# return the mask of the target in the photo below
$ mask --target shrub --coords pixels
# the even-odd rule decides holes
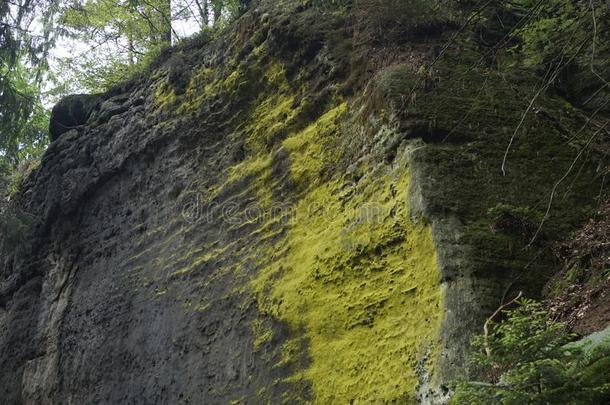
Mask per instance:
[[[13,252],[17,250],[23,251],[28,245],[30,230],[35,222],[33,217],[20,209],[11,201],[20,191],[24,180],[38,165],[38,161],[33,160],[29,160],[21,163],[11,176],[8,178],[0,176],[0,252]]]
[[[454,395],[450,403],[457,404],[474,404],[571,403],[610,403],[610,375],[607,371],[610,360],[610,341],[606,340],[590,350],[584,350],[580,344],[568,344],[573,338],[562,323],[552,321],[542,305],[533,301],[524,299],[519,302],[519,308],[505,312],[506,318],[501,322],[492,324],[489,335],[476,337],[473,342],[476,352],[472,360],[478,371],[481,381],[462,381],[454,384]]]
[[[22,161],[17,167],[11,175],[10,182],[8,186],[8,196],[10,200],[14,199],[18,195],[21,190],[23,183],[28,176],[38,167],[40,163],[39,159],[32,158]]]

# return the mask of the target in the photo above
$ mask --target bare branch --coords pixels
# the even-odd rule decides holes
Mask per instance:
[[[603,131],[610,121],[609,119],[605,124],[601,127],[590,137],[585,145],[581,149],[577,155],[574,159],[566,172],[553,186],[547,207],[545,214],[534,235],[529,242],[528,246],[532,244],[535,240],[540,232],[544,224],[549,216],[552,205],[557,189],[570,174],[574,168],[577,162],[593,141],[599,134],[599,133]]]
[[[495,312],[488,318],[484,324],[483,331],[484,329],[484,345],[487,358],[491,356],[492,352],[489,346],[488,339],[489,332],[488,330],[489,322],[490,324],[497,315],[503,310],[507,307],[511,305],[521,298],[523,294],[521,290],[518,295],[510,301],[504,304],[497,308]]]

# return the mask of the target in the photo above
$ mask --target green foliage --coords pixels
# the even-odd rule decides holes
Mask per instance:
[[[56,91],[63,94],[82,92],[83,89],[89,92],[103,92],[117,84],[142,72],[164,49],[182,40],[173,27],[179,22],[190,19],[190,24],[197,20],[202,31],[220,30],[245,8],[246,1],[232,0],[204,0],[197,2],[197,8],[192,8],[183,0],[127,0],[118,2],[113,0],[88,0],[84,2],[70,3],[62,9],[60,23],[66,35],[80,45],[83,51],[60,59],[59,68],[62,83]]]
[[[475,363],[482,367],[492,379],[497,380],[499,376],[521,365],[524,360],[530,362],[552,357],[560,357],[564,353],[563,346],[569,342],[569,336],[566,332],[563,324],[552,322],[549,318],[547,311],[537,302],[523,298],[516,309],[507,312],[505,321],[493,324],[488,337],[481,336],[474,339],[474,347],[480,349],[488,349],[492,352],[489,356],[481,352],[475,354],[474,359]]]
[[[35,73],[31,72],[22,60],[16,62],[11,68],[0,66],[0,76],[4,74],[11,89],[0,94],[0,174],[5,175],[9,174],[22,160],[37,157],[41,154],[48,142],[47,134],[48,118],[48,112],[43,106],[40,99],[40,88],[35,77]]]
[[[160,44],[169,43],[171,39],[171,23],[169,0],[152,0],[148,1],[132,0],[125,1],[95,0],[89,0],[83,3],[75,3],[63,8],[60,22],[68,35],[79,37],[85,41],[95,41],[98,46],[111,43],[117,46],[117,52],[133,53],[135,58],[137,53]]]
[[[11,175],[10,182],[8,186],[8,196],[11,200],[15,198],[19,193],[21,191],[24,180],[39,166],[40,160],[36,158],[31,158],[22,160],[20,163]]]
[[[569,343],[574,337],[568,333],[564,324],[552,321],[548,313],[540,303],[523,298],[516,309],[505,312],[506,317],[503,321],[492,324],[488,336],[478,336],[472,341],[476,351],[472,360],[483,381],[461,381],[455,385],[455,394],[452,399],[452,404],[466,404],[569,403],[573,404],[598,403],[606,403],[610,398],[610,377],[606,368],[610,362],[610,342],[606,342],[588,351],[583,350],[581,346]]]
[[[57,9],[57,0],[15,0],[10,2],[0,1],[0,174],[5,174],[11,171],[22,157],[34,154],[46,143],[46,125],[41,125],[46,114],[40,102],[40,84],[48,68],[47,57],[49,48],[53,45],[55,32],[52,28],[53,17]]]
[[[107,0],[89,0],[85,2],[69,4],[63,9],[59,20],[65,35],[78,44],[81,51],[60,59],[58,67],[63,84],[57,91],[64,94],[80,92],[84,89],[90,92],[102,92],[142,70],[163,48],[170,45],[172,34],[169,0],[154,0],[148,1],[132,0],[119,2]]]

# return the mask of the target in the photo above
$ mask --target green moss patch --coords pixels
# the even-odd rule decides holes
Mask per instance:
[[[294,180],[309,185],[291,217],[287,237],[271,248],[259,274],[252,282],[260,312],[289,325],[290,336],[282,347],[282,356],[278,366],[288,366],[294,371],[286,380],[294,382],[302,381],[312,384],[314,403],[347,403],[351,401],[403,401],[412,399],[418,382],[416,367],[418,360],[430,352],[435,353],[442,314],[441,296],[435,251],[429,226],[421,219],[413,221],[408,214],[407,197],[410,176],[404,161],[391,166],[381,166],[368,177],[355,184],[339,180],[316,182],[322,161],[333,151],[321,152],[325,134],[336,132],[336,118],[345,112],[346,105],[341,105],[322,116],[315,124],[283,142],[292,159],[291,172]],[[258,336],[256,346],[269,339],[269,331],[262,331],[258,323],[252,326]],[[303,347],[304,338],[311,363],[303,367],[298,353]]]

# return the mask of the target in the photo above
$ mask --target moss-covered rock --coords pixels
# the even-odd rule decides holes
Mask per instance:
[[[23,206],[40,220],[32,255],[3,257],[2,292],[4,299],[0,359],[6,371],[0,378],[7,402],[80,402],[220,403],[241,402],[298,403],[441,402],[446,399],[445,382],[466,373],[470,337],[505,298],[519,290],[535,296],[555,270],[547,243],[570,232],[593,208],[604,182],[597,174],[597,154],[589,149],[596,135],[582,111],[552,91],[538,92],[539,71],[511,60],[488,61],[488,49],[472,39],[474,31],[457,27],[471,11],[467,4],[444,9],[427,23],[405,28],[409,37],[391,40],[392,48],[382,47],[383,41],[360,41],[348,8],[319,7],[315,2],[265,2],[248,11],[222,34],[166,51],[146,74],[102,97],[97,111],[51,145],[35,174],[24,181]]]

